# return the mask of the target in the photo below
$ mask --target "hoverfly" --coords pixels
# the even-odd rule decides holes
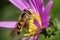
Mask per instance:
[[[21,32],[23,27],[24,27],[25,23],[29,20],[29,15],[32,13],[26,9],[24,11],[23,9],[23,13],[19,16],[17,23],[18,22],[15,29],[14,28],[10,35],[12,37],[14,37],[16,33],[16,31],[19,36]]]

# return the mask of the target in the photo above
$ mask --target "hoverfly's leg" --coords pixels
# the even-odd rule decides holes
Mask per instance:
[[[29,25],[29,21],[28,23],[29,18],[27,21],[26,19],[26,24],[27,26],[26,27],[30,26]],[[28,34],[28,30],[27,29],[23,29],[27,32]]]
[[[24,29],[26,33],[27,32],[28,34],[28,30]]]

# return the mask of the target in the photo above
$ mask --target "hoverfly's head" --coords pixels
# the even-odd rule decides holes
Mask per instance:
[[[28,17],[32,14],[31,13],[29,10],[25,9],[23,11],[23,15],[21,16],[28,18],[30,18]]]
[[[31,12],[29,10],[25,9],[23,11],[22,17],[27,18],[28,19],[31,14]]]
[[[29,10],[25,9],[23,10],[24,12],[25,13],[29,15],[31,15],[31,12]]]

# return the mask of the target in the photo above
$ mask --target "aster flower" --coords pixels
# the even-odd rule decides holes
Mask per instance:
[[[50,16],[48,15],[50,14],[48,14],[53,2],[52,0],[49,0],[45,8],[44,4],[44,0],[8,0],[13,4],[19,9],[22,11],[25,9],[29,10],[33,15],[34,17],[34,21],[33,19],[34,24],[33,25],[35,26],[32,26],[32,24],[29,25],[31,26],[36,30],[38,30],[33,33],[31,34],[33,34],[32,37],[30,33],[29,35],[28,34],[25,35],[27,35],[29,36],[27,36],[24,37],[18,40],[25,40],[27,39],[32,40],[37,40],[39,34],[41,29],[43,28],[43,29],[47,27],[48,27],[49,23]],[[7,21],[3,22],[5,21],[0,21],[0,26],[2,27],[11,28],[15,28],[15,26],[17,22],[15,21]],[[34,33],[37,32],[37,34]],[[30,21],[29,20],[29,22],[30,22]],[[31,30],[30,29],[30,31],[31,31]]]

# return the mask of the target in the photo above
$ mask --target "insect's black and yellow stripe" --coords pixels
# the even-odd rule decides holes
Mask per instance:
[[[18,36],[22,30],[24,24],[24,20],[22,18],[19,23],[18,21],[17,30]]]

